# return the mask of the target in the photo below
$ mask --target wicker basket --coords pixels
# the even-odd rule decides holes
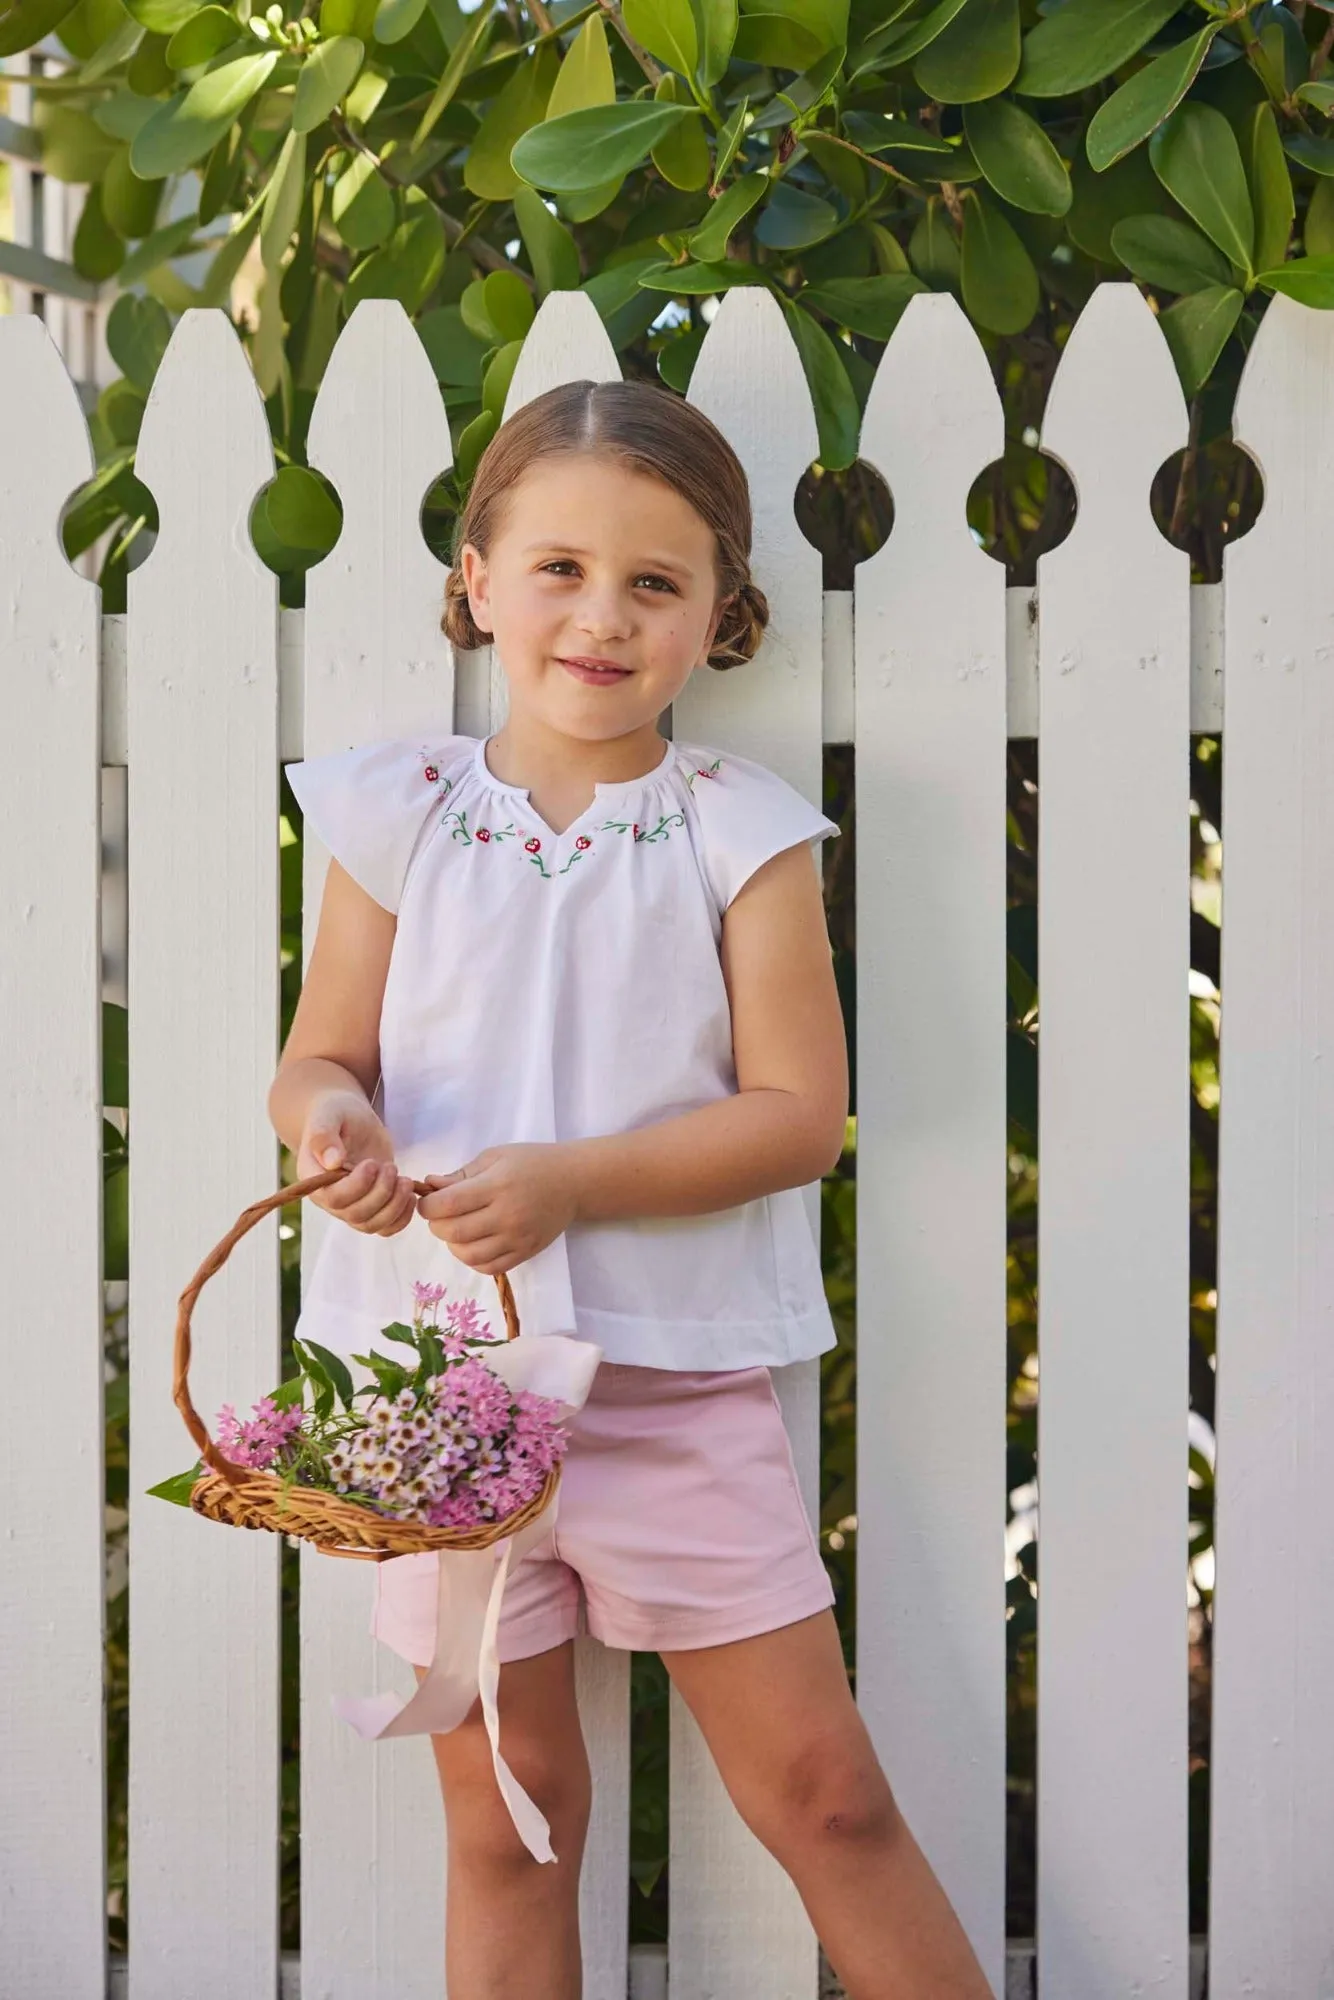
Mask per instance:
[[[210,1252],[180,1296],[175,1333],[173,1398],[207,1467],[191,1488],[191,1509],[227,1525],[273,1531],[311,1541],[323,1554],[379,1562],[402,1554],[445,1549],[478,1550],[518,1531],[544,1510],[559,1483],[560,1465],[552,1467],[538,1493],[519,1510],[500,1520],[469,1527],[439,1527],[413,1520],[389,1518],[329,1491],[291,1483],[285,1490],[279,1474],[231,1462],[215,1445],[191,1400],[188,1383],[191,1348],[191,1313],[201,1288],[226,1260],[236,1242],[274,1208],[299,1200],[344,1177],[352,1168],[342,1165],[282,1188],[245,1209],[227,1235]],[[507,1276],[495,1274],[509,1340],[520,1335],[518,1314]],[[433,1191],[427,1181],[413,1179],[411,1186],[422,1197]]]

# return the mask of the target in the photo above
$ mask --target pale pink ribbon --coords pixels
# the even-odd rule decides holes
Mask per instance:
[[[540,1861],[555,1861],[548,1822],[510,1770],[500,1751],[497,1697],[499,1674],[497,1635],[506,1580],[515,1564],[553,1529],[560,1489],[546,1508],[522,1530],[478,1551],[439,1550],[435,1650],[426,1675],[414,1694],[406,1698],[390,1691],[367,1697],[333,1696],[333,1712],[369,1741],[423,1733],[448,1733],[463,1721],[479,1694],[498,1787],[526,1849]],[[563,1416],[573,1415],[586,1401],[603,1351],[596,1345],[564,1335],[522,1336],[486,1352],[486,1362],[512,1388],[528,1388],[561,1404]]]

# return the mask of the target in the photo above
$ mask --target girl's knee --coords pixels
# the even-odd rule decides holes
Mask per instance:
[[[440,1761],[449,1853],[467,1865],[494,1873],[551,1875],[551,1864],[537,1863],[522,1841],[496,1782],[489,1743],[479,1722],[480,1743],[456,1746],[467,1753]],[[582,1746],[507,1738],[502,1730],[503,1752],[512,1774],[547,1820],[557,1861],[577,1860],[582,1853],[591,1809],[591,1778]],[[464,1722],[461,1731],[474,1725]]]
[[[769,1773],[736,1804],[752,1830],[775,1855],[818,1848],[846,1850],[854,1846],[879,1846],[889,1842],[901,1820],[889,1783],[868,1745],[832,1746],[817,1739],[774,1760]]]

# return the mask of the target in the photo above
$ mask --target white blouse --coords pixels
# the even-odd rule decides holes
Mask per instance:
[[[559,834],[546,825],[522,787],[502,783],[485,762],[486,739],[454,735],[390,739],[288,765],[288,778],[312,832],[374,899],[398,916],[380,1023],[381,1078],[374,1105],[392,1137],[399,1171],[417,1177],[456,1170],[490,1145],[578,1139],[647,1126],[737,1091],[729,1004],[720,961],[722,913],[757,867],[781,850],[839,833],[838,826],[764,765],[700,745],[665,742],[659,767],[629,781],[596,784],[592,804]],[[691,1371],[783,1364],[824,1352],[836,1339],[802,1190],[792,1187],[708,1215],[577,1223],[508,1274],[525,1333],[571,1333],[598,1344],[609,1361]],[[451,1296],[474,1298],[501,1331],[494,1278],[461,1262],[417,1214],[396,1236],[365,1235],[327,1218],[296,1331],[345,1355],[366,1349],[384,1323],[410,1319],[413,1280],[446,1284]]]

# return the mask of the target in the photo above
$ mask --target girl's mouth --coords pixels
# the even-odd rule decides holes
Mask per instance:
[[[608,661],[601,661],[585,657],[558,657],[560,664],[576,678],[587,684],[600,685],[611,685],[627,677],[630,671]]]

